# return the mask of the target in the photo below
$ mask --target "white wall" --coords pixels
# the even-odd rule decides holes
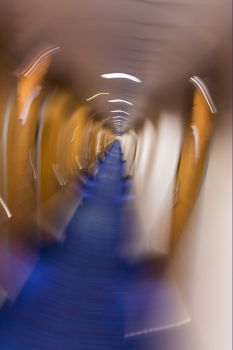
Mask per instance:
[[[135,171],[134,178],[137,213],[142,235],[141,248],[141,254],[167,254],[169,246],[170,223],[173,204],[174,188],[174,181],[181,147],[183,131],[183,121],[179,112],[161,111],[155,124],[147,120],[142,130],[138,135],[138,140],[137,153],[135,163]]]
[[[231,113],[217,116],[216,130],[213,135],[207,172],[202,187],[201,192],[186,229],[176,249],[171,265],[171,269],[176,279],[192,319],[193,338],[190,342],[197,342],[199,350],[230,350],[232,329],[231,322],[232,307],[231,303],[232,291],[231,287],[232,275],[232,266],[231,262],[232,252],[231,224],[232,212],[232,144],[231,121]]]
[[[214,116],[216,123],[211,142],[207,169],[203,181],[200,193],[194,207],[187,226],[170,260],[170,273],[173,278],[182,298],[176,302],[183,302],[187,313],[191,320],[187,328],[182,330],[180,334],[184,337],[179,346],[179,350],[230,350],[232,329],[231,319],[232,307],[231,301],[232,293],[231,283],[232,279],[232,266],[231,262],[232,252],[232,228],[231,224],[232,214],[232,144],[231,111]],[[166,113],[162,113],[157,124],[146,121],[144,127],[138,135],[137,153],[134,178],[136,198],[136,206],[138,211],[141,234],[141,241],[139,241],[138,256],[142,258],[143,254],[160,252],[167,253],[166,241],[169,234],[168,228],[171,208],[174,178],[182,136],[182,124],[178,116]]]
[[[126,162],[125,171],[127,175],[132,176],[134,172],[134,167],[135,163],[134,163],[137,145],[137,137],[136,133],[132,130],[131,129],[128,133],[124,134],[118,138],[121,143],[122,150],[123,152],[123,157]]]

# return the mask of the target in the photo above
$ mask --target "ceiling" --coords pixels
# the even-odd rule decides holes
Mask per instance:
[[[65,78],[77,92],[83,100],[99,92],[109,92],[110,95],[99,96],[90,103],[97,112],[101,113],[104,118],[109,117],[111,109],[123,109],[129,112],[131,120],[143,117],[143,109],[151,96],[155,99],[170,88],[175,89],[182,82],[186,82],[190,75],[202,73],[210,65],[215,65],[216,53],[230,45],[231,37],[231,0],[75,0],[1,0],[1,16],[2,29],[8,39],[8,49],[10,54],[19,60],[24,58],[32,48],[44,41],[61,46],[61,51],[55,55],[50,74]],[[103,79],[99,75],[113,72],[123,72],[137,76],[143,81],[139,84],[125,79]],[[113,105],[106,101],[110,98],[117,98],[129,100],[134,106],[118,103]]]

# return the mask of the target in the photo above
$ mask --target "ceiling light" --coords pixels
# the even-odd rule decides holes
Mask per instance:
[[[125,100],[119,99],[115,99],[113,100],[108,100],[108,102],[113,103],[120,102],[125,103],[130,105],[134,105],[130,102]]]
[[[115,125],[121,125],[126,124],[124,122],[116,121],[112,123]]]
[[[122,110],[113,110],[110,112],[115,113],[125,113],[123,114],[131,115],[127,112]]]
[[[115,123],[112,125],[119,126],[124,126],[128,124],[123,123]]]
[[[108,74],[102,74],[101,77],[103,78],[110,79],[121,78],[126,79],[139,83],[143,82],[138,78],[132,75],[127,74],[123,73],[110,73]]]
[[[109,93],[101,92],[102,93],[98,93],[94,95],[89,98],[86,99],[86,101],[88,101],[92,100],[97,97],[101,95],[109,95]]]
[[[128,120],[128,118],[127,117],[119,116],[115,116],[111,118],[114,119],[121,119]]]
[[[129,120],[126,118],[122,118],[124,119],[117,117],[116,118],[112,118],[113,122],[118,121],[122,122],[126,122]]]
[[[112,118],[113,121],[117,121],[117,120],[122,122],[126,122],[129,120],[127,118],[123,118],[115,117],[117,118]]]

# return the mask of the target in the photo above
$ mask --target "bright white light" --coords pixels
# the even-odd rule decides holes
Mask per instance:
[[[11,219],[12,215],[9,209],[6,204],[0,196],[0,202],[6,213],[9,219],[10,217]]]
[[[32,148],[30,148],[30,162],[34,177],[34,179],[37,179],[37,174],[33,164],[32,155]]]
[[[56,178],[57,178],[57,180],[60,186],[64,186],[66,183],[62,176],[57,167],[57,164],[52,164],[52,168]]]
[[[112,123],[115,125],[120,126],[124,126],[128,124],[124,123]]]
[[[119,116],[113,116],[112,119],[121,119],[128,120],[128,118],[127,117]]]
[[[117,119],[118,120],[113,120],[113,123],[126,123],[129,121],[125,120],[121,120]]]
[[[109,93],[107,92],[102,92],[98,93],[86,99],[86,101],[90,101],[99,96],[104,95],[109,95]]]
[[[21,119],[21,123],[23,126],[26,122],[29,114],[30,108],[33,102],[40,93],[42,88],[40,87],[42,86],[37,85],[32,91],[26,101],[22,112],[19,116],[20,121]]]
[[[128,74],[122,73],[109,73],[107,74],[102,74],[101,77],[103,78],[110,79],[121,78],[126,79],[139,83],[143,82],[138,78],[134,76]]]
[[[115,113],[125,113],[123,114],[131,115],[127,112],[122,110],[113,110],[110,112]]]
[[[130,105],[134,105],[130,102],[125,100],[119,99],[114,99],[112,100],[108,100],[108,102],[113,103],[120,102],[125,103]]]
[[[71,143],[74,142],[77,131],[79,127],[77,126],[74,130],[73,135],[71,141]]]
[[[113,123],[127,123],[127,121],[126,120],[122,120],[116,119],[118,120],[113,120]]]
[[[129,119],[122,117],[112,117],[111,119],[114,121],[118,121],[116,120],[123,122],[129,121],[127,120]]]
[[[24,76],[28,76],[36,67],[42,59],[59,51],[60,51],[60,47],[56,45],[57,46],[50,47],[52,48],[47,48],[41,51],[38,57],[35,58],[31,64],[27,67],[26,68],[23,72],[20,73],[24,75]]]

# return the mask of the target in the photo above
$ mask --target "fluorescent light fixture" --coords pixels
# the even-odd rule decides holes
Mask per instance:
[[[113,116],[112,119],[121,119],[128,120],[128,118],[127,117],[119,116]]]
[[[114,99],[112,100],[108,100],[108,102],[113,103],[122,102],[120,103],[125,103],[130,105],[134,105],[130,102],[122,99]]]
[[[129,120],[126,118],[121,118],[117,117],[115,118],[111,118],[113,122],[118,121],[122,122],[126,122]]]
[[[101,76],[102,78],[111,79],[119,78],[124,79],[126,79],[139,83],[143,82],[138,78],[136,77],[135,76],[123,73],[109,73],[107,74],[102,74]]]
[[[112,121],[114,122],[112,123],[117,123],[115,122],[122,123],[127,123],[127,120],[117,119],[116,119]]]
[[[124,119],[113,119],[112,122],[118,122],[125,123],[129,121],[125,119]]]
[[[115,113],[125,113],[123,114],[131,115],[127,112],[122,110],[113,110],[110,112]]]
[[[128,124],[122,123],[114,123],[115,126],[124,126]]]
[[[86,99],[86,101],[90,101],[94,99],[99,96],[104,95],[108,95],[111,93],[105,92],[101,92],[99,93],[98,93]]]

